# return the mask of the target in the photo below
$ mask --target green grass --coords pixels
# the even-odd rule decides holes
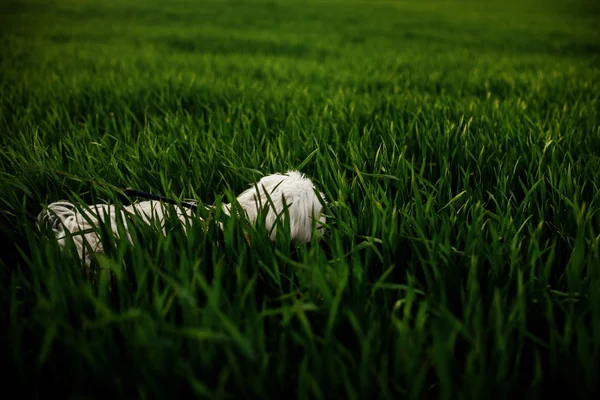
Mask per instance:
[[[595,1],[266,1],[4,1],[0,7],[1,50],[0,199],[2,361],[12,373],[4,376],[24,396],[163,398],[184,394],[214,398],[280,398],[285,394],[305,398],[511,398],[516,395],[542,397],[561,386],[580,399],[597,390],[600,373],[600,34],[597,28],[600,8]],[[329,198],[327,237],[322,244],[293,245],[283,234],[273,245],[259,227],[250,231],[251,247],[246,246],[240,224],[228,220],[222,233],[209,217],[208,229],[194,228],[187,237],[175,230],[165,238],[139,226],[134,246],[114,241],[107,254],[88,270],[36,229],[33,221],[44,204],[63,199],[128,201],[114,189],[128,187],[209,204],[227,201],[263,175],[291,168],[301,168]]]

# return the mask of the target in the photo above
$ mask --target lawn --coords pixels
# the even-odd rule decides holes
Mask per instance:
[[[205,398],[397,399],[406,398],[540,398],[563,388],[573,399],[589,396],[600,387],[600,45],[600,5],[594,0],[449,1],[284,0],[162,1],[6,0],[0,6],[0,239],[1,359],[10,372],[3,377],[24,398],[167,398],[195,396]],[[207,204],[229,201],[263,175],[297,168],[311,178],[328,199],[326,237],[321,243],[295,244],[282,232],[273,244],[260,226],[249,230],[250,246],[244,241],[243,224],[226,218],[220,231],[221,214],[201,213],[208,222],[185,235],[175,228],[165,237],[142,225],[136,229],[136,244],[107,240],[108,253],[86,268],[35,227],[35,218],[44,205],[57,200],[131,202],[119,191],[128,187],[181,199],[191,198]]]

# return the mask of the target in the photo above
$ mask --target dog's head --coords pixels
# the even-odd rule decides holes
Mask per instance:
[[[284,174],[274,174],[263,177],[258,183],[254,184],[236,199],[245,212],[250,222],[254,223],[259,216],[266,212],[265,223],[266,227],[271,233],[271,240],[275,239],[276,230],[275,226],[278,218],[286,218],[284,209],[286,206],[290,219],[290,236],[293,241],[304,242],[310,242],[312,235],[313,221],[317,221],[317,230],[320,238],[323,234],[323,225],[326,221],[323,211],[323,207],[320,198],[324,205],[326,201],[324,194],[316,191],[312,181],[298,171],[289,171]]]

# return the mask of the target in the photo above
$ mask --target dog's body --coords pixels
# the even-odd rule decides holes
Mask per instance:
[[[313,220],[318,220],[318,224],[324,224],[326,220],[322,213],[323,209],[311,180],[296,171],[290,171],[285,174],[274,174],[265,177],[238,196],[237,200],[249,222],[254,223],[259,217],[264,216],[265,227],[270,233],[270,239],[275,240],[277,219],[285,221],[286,215],[285,206],[290,219],[290,237],[293,241],[308,242],[312,239]],[[50,227],[62,248],[66,246],[67,236],[71,236],[81,258],[89,265],[93,254],[99,254],[103,252],[100,234],[97,229],[100,224],[109,224],[113,234],[118,237],[119,224],[123,223],[128,241],[132,241],[127,228],[127,214],[139,215],[144,223],[159,225],[162,231],[166,235],[165,224],[169,208],[164,203],[154,200],[136,202],[119,210],[115,205],[99,204],[86,207],[77,207],[72,203],[64,201],[52,203],[38,215],[38,226],[44,225]],[[176,216],[183,225],[184,230],[194,212],[191,208],[183,209],[175,206]],[[224,214],[231,215],[232,204],[223,204]],[[323,193],[319,193],[324,204],[325,200]],[[322,225],[317,229],[320,236]]]

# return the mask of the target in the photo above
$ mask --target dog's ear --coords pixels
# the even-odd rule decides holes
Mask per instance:
[[[259,191],[263,192],[263,188],[269,193],[275,189],[286,177],[280,174],[272,174],[274,175],[269,175],[262,178],[257,184]]]

